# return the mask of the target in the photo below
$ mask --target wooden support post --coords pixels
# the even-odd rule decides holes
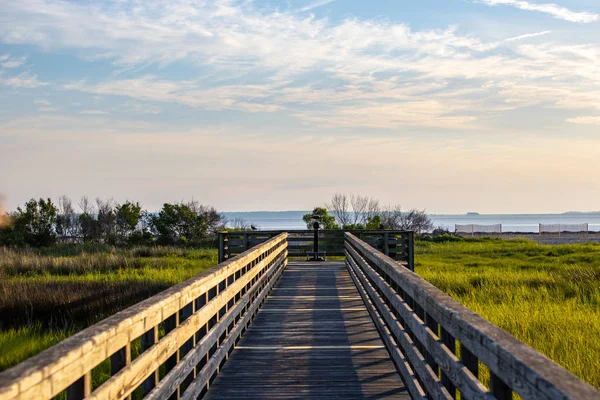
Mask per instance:
[[[454,337],[442,326],[440,326],[441,336],[442,343],[454,354],[456,353],[456,342]],[[447,390],[454,399],[456,398],[456,387],[444,371],[441,371],[441,377],[442,383]]]
[[[384,254],[388,256],[390,255],[389,246],[389,233],[385,232],[383,238],[384,244],[383,248],[384,250]]]
[[[467,348],[461,343],[460,346],[460,357],[461,361],[469,371],[473,374],[475,378],[479,378],[479,365],[477,357]]]
[[[227,232],[220,232],[218,233],[219,239],[218,259],[219,263],[221,263],[225,261],[225,243],[227,235]]]
[[[111,376],[114,376],[116,374],[131,362],[131,345],[129,342],[128,344],[116,352],[110,357],[111,367]],[[131,395],[126,397],[127,400],[131,400]]]
[[[146,351],[156,343],[158,342],[158,328],[159,327],[155,326],[143,334],[141,338],[141,342],[142,352]],[[158,370],[155,370],[153,374],[148,377],[142,384],[142,391],[144,395],[148,394],[156,385],[158,382],[159,377],[158,374]]]
[[[426,313],[425,316],[426,320],[425,322],[427,326],[435,335],[439,337],[439,325],[432,316]],[[434,358],[430,353],[430,352],[426,350],[426,360],[429,365],[432,369],[434,371],[435,375],[439,377],[439,367]]]
[[[512,400],[512,392],[511,388],[507,385],[499,378],[492,372],[490,370],[490,379],[491,393],[496,399],[501,400]]]
[[[248,250],[249,248],[249,241],[248,234],[249,233],[245,232],[243,234],[243,245],[244,251]]]
[[[165,327],[165,333],[167,334],[176,328],[179,324],[179,310],[166,319],[164,323]],[[173,355],[166,360],[165,365],[166,371],[167,373],[173,369],[177,365],[180,360],[179,349],[177,349]],[[180,395],[179,386],[170,398],[170,400],[174,400],[179,399]]]
[[[111,365],[111,377],[117,373],[127,365],[131,362],[130,342],[127,345],[116,352],[110,357]]]
[[[408,269],[414,272],[415,268],[414,267],[414,231],[413,233],[412,231],[407,233],[407,241]]]
[[[91,370],[82,377],[69,386],[66,391],[66,396],[67,400],[81,400],[90,395],[91,393]]]

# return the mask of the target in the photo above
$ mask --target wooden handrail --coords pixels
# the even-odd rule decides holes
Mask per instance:
[[[243,332],[286,264],[287,250],[287,234],[283,233],[190,279],[114,315],[76,334],[60,343],[0,374],[0,398],[4,400],[21,399],[50,399],[66,390],[68,399],[126,399],[138,386],[151,398],[162,398],[173,395],[191,398],[189,393],[200,393],[225,359],[228,353]],[[91,390],[91,370],[109,358],[111,359],[111,377],[95,390]],[[143,352],[131,362],[131,342],[141,337]],[[166,376],[159,382],[158,369],[164,364],[167,370]],[[158,340],[159,324],[164,326],[165,336]],[[184,382],[187,388],[184,393],[179,393]]]
[[[346,257],[348,268],[380,331],[396,365],[401,373],[413,398],[424,398],[449,399],[456,398],[456,389],[460,390],[463,399],[512,399],[513,391],[525,399],[600,399],[600,392],[543,355],[451,298],[404,266],[376,250],[350,233],[345,233]],[[491,374],[489,391],[479,380],[479,361],[487,366]],[[460,360],[456,348],[457,341],[460,347]]]

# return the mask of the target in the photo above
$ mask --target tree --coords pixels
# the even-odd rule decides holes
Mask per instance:
[[[352,223],[352,219],[350,215],[349,204],[348,196],[345,194],[337,193],[332,196],[331,204],[326,204],[326,211],[330,209],[332,213],[340,226],[348,225]]]
[[[379,201],[373,198],[361,195],[349,195],[340,193],[336,193],[332,198],[331,202],[326,204],[326,208],[335,216],[337,223],[345,229],[364,229],[369,219],[379,214],[380,210]]]
[[[233,230],[242,231],[251,229],[251,224],[247,221],[244,219],[240,217],[235,217],[231,222],[231,226]]]
[[[71,201],[67,196],[64,195],[59,198],[58,205],[58,212],[56,224],[56,233],[64,238],[71,237],[77,237],[80,232],[77,215]]]
[[[205,216],[208,227],[208,235],[216,236],[218,232],[224,229],[227,225],[227,221],[226,217],[221,214],[212,206],[206,206],[201,204],[197,201],[192,199],[191,201],[187,203],[188,207],[195,213],[199,216],[201,214]]]
[[[319,207],[315,207],[312,212],[304,215],[302,220],[307,224],[307,228],[310,230],[314,229],[312,225],[313,221],[312,220],[312,215],[319,215],[321,218],[321,222],[320,224],[322,229],[330,230],[335,229],[339,229],[339,225],[336,222],[336,217],[330,214],[326,208]]]
[[[32,199],[26,203],[24,209],[18,207],[14,217],[14,230],[18,237],[26,244],[37,247],[42,246],[49,246],[55,244],[57,237],[55,229],[56,221],[58,210],[49,198],[45,200],[41,198],[37,201]]]
[[[412,209],[407,212],[402,212],[400,205],[399,206],[389,207],[382,212],[382,219],[381,224],[385,229],[398,230],[411,230],[418,234],[420,234],[431,231],[434,227],[433,224],[427,215],[425,210]]]
[[[99,231],[98,222],[94,215],[95,211],[93,207],[88,200],[87,196],[83,196],[78,204],[81,210],[81,213],[78,218],[79,231],[83,237],[84,242],[96,241],[99,240]]]
[[[116,216],[113,198],[105,201],[99,198],[96,198],[98,212],[97,213],[97,218],[98,236],[100,240],[106,243],[110,242],[114,242],[114,239],[116,231]]]
[[[421,234],[433,230],[434,226],[433,224],[427,215],[425,210],[412,209],[407,212],[401,214],[401,221],[400,230],[412,230],[417,234]]]
[[[124,243],[129,239],[136,229],[143,213],[140,204],[128,201],[115,207],[115,220],[117,241]]]
[[[165,203],[159,214],[152,218],[152,225],[154,230],[158,236],[158,241],[163,244],[170,244],[201,241],[206,238],[208,229],[208,223],[205,215],[196,213],[186,204],[173,204]]]
[[[380,215],[376,215],[368,217],[367,224],[365,225],[365,229],[370,230],[378,230],[383,228],[381,217]]]

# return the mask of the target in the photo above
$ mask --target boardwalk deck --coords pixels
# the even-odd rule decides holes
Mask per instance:
[[[211,386],[206,398],[210,399],[259,398],[309,398],[314,399],[399,398],[406,399],[410,397],[386,350],[373,322],[345,266],[343,261],[314,263],[291,261],[282,276],[221,372]]]

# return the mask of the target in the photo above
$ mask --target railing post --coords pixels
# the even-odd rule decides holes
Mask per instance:
[[[141,341],[142,352],[146,351],[151,347],[158,342],[158,328],[159,327],[155,326],[142,334]],[[142,383],[142,391],[144,395],[148,394],[156,385],[158,383],[159,375],[158,370],[156,370]]]
[[[243,234],[243,245],[244,251],[248,250],[249,248],[249,241],[248,234],[249,233],[245,232]]]
[[[408,269],[414,272],[414,232],[410,231],[408,232],[407,233],[407,243]]]
[[[492,372],[490,370],[490,383],[492,396],[499,400],[512,400],[512,395],[513,393],[510,387],[507,385],[499,378]]]
[[[91,370],[82,377],[69,386],[66,391],[66,396],[67,400],[81,400],[90,395],[91,393]]]
[[[387,256],[389,256],[389,233],[385,231],[383,239],[384,243],[384,254]]]
[[[228,240],[228,232],[220,232],[218,233],[219,237],[219,263],[221,263],[225,261],[227,257],[226,252],[226,248]]]

